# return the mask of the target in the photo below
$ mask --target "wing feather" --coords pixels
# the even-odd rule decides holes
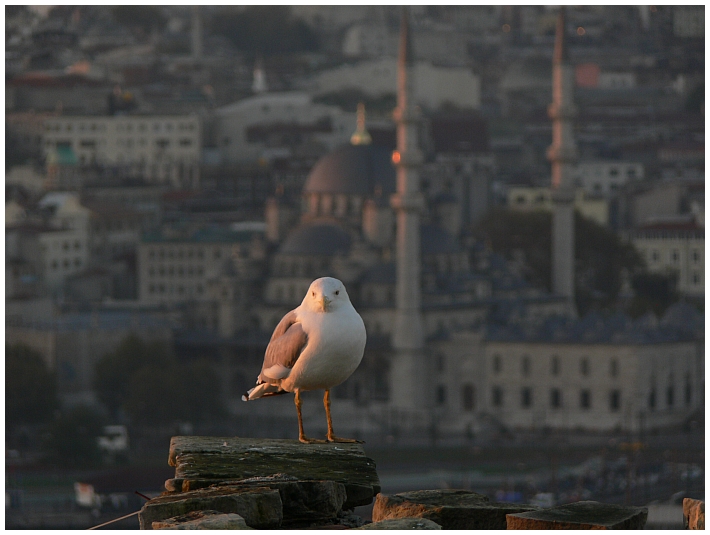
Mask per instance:
[[[303,350],[307,343],[307,336],[299,322],[289,323],[280,336],[276,336],[279,329],[288,317],[288,314],[278,325],[266,350],[263,367],[259,376],[259,382],[272,382],[276,379],[280,379],[286,376],[282,373],[277,374],[272,372],[270,375],[280,375],[280,377],[270,377],[264,372],[268,371],[279,370],[283,368],[292,368]]]

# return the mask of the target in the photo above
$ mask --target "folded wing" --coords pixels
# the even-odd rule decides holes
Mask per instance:
[[[307,343],[307,336],[300,323],[296,321],[296,313],[292,310],[281,320],[274,331],[266,350],[263,367],[258,378],[259,382],[273,383],[288,376]]]

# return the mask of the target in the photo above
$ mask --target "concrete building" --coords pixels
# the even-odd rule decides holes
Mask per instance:
[[[445,103],[450,103],[465,109],[479,109],[481,101],[481,79],[468,68],[458,67],[439,67],[425,61],[415,61],[410,69],[416,89],[416,94],[411,97],[418,104],[434,111]],[[352,89],[356,89],[374,98],[393,93],[396,86],[397,70],[397,61],[394,57],[360,62],[353,65],[343,65],[316,75],[306,83],[314,94],[320,95]]]
[[[681,293],[689,296],[698,297],[704,297],[704,227],[699,226],[691,217],[660,220],[648,223],[630,231],[629,236],[631,242],[639,250],[651,272],[670,273],[677,275],[677,290]]]
[[[196,116],[62,116],[45,120],[44,145],[45,157],[60,149],[73,153],[79,166],[119,166],[131,176],[141,177],[150,182],[165,184],[175,188],[190,189],[198,187],[202,139],[200,118]]]
[[[293,151],[314,151],[320,155],[349,140],[354,122],[355,110],[346,113],[337,107],[313,103],[310,96],[301,92],[286,92],[282,93],[264,93],[247,98],[215,110],[214,136],[221,164],[249,163],[266,162],[274,158],[286,158],[299,155]]]
[[[547,187],[513,186],[507,188],[507,204],[509,208],[516,210],[542,210],[550,212],[554,211],[553,193],[552,189]],[[601,225],[609,225],[609,201],[601,196],[594,197],[579,187],[574,193],[573,208],[583,216],[596,222]]]
[[[570,342],[500,341],[490,340],[486,343],[479,373],[471,378],[471,383],[480,394],[481,408],[511,428],[544,429],[581,429],[595,431],[640,431],[673,425],[682,420],[703,404],[702,353],[695,341],[641,342]]]
[[[641,163],[620,161],[584,161],[578,163],[575,171],[576,181],[588,194],[595,195],[612,196],[627,184],[645,180],[644,167]]]
[[[228,229],[205,229],[195,232],[166,229],[145,234],[138,246],[138,258],[139,302],[148,305],[159,304],[172,305],[180,303],[205,301],[209,299],[208,285],[211,280],[217,279],[228,271],[230,265],[239,261],[253,259],[258,255],[258,247],[252,244],[263,234],[255,231],[232,231]]]

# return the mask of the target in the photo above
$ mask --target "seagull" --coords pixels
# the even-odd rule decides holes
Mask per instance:
[[[312,282],[300,306],[287,313],[276,326],[266,350],[263,365],[255,386],[242,396],[242,400],[249,401],[268,396],[293,392],[298,415],[299,441],[303,443],[317,443],[332,442],[355,443],[360,441],[336,437],[333,430],[330,409],[330,389],[346,380],[357,368],[363,357],[366,340],[366,330],[362,319],[351,303],[343,283],[336,278],[324,277]],[[301,392],[324,389],[324,403],[328,428],[326,441],[308,438],[303,430]]]

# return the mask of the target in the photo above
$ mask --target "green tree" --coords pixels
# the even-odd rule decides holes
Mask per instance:
[[[31,423],[41,423],[50,420],[58,404],[56,381],[56,376],[49,368],[40,353],[24,345],[14,345],[6,344],[5,372],[6,392],[6,401],[5,414],[7,427],[12,428],[18,424]]]
[[[166,19],[161,10],[158,6],[144,5],[119,5],[112,9],[113,19],[120,24],[146,34],[150,32],[154,28],[160,28],[165,25]]]
[[[583,314],[592,309],[602,309],[612,307],[616,301],[622,282],[622,269],[634,274],[643,270],[643,261],[632,245],[623,242],[613,230],[581,216],[577,213],[575,217],[575,292],[578,311]],[[528,268],[526,279],[534,285],[551,290],[551,230],[552,218],[550,213],[541,211],[529,212],[504,209],[496,209],[490,211],[474,230],[479,237],[487,240],[494,251],[509,259],[513,258],[516,250],[523,251]]]
[[[100,463],[101,455],[96,438],[102,434],[105,422],[103,417],[93,409],[87,406],[79,405],[63,413],[52,425],[50,429],[50,437],[49,445],[57,461],[66,464],[76,466],[90,466]]]
[[[209,362],[204,360],[194,363],[172,366],[168,368],[144,367],[132,376],[129,384],[127,401],[125,407],[133,422],[150,425],[173,422],[178,420],[191,421],[201,421],[210,420],[223,415],[218,378]]]
[[[628,311],[632,317],[638,317],[650,311],[659,317],[663,314],[668,307],[680,298],[676,289],[677,278],[677,274],[650,273],[642,272],[633,277],[632,282],[632,286],[635,294]]]
[[[291,7],[282,5],[253,5],[239,12],[229,8],[221,10],[218,16],[211,23],[212,31],[230,39],[236,48],[247,53],[268,55],[308,51],[315,51],[318,47],[317,37],[304,22],[293,18],[291,14]]]
[[[116,416],[120,407],[124,405],[128,398],[128,390],[131,377],[143,368],[164,369],[174,365],[174,358],[165,344],[161,342],[146,343],[134,335],[130,335],[121,342],[114,352],[104,355],[97,363],[95,370],[95,386],[99,400],[108,408],[112,415]]]

